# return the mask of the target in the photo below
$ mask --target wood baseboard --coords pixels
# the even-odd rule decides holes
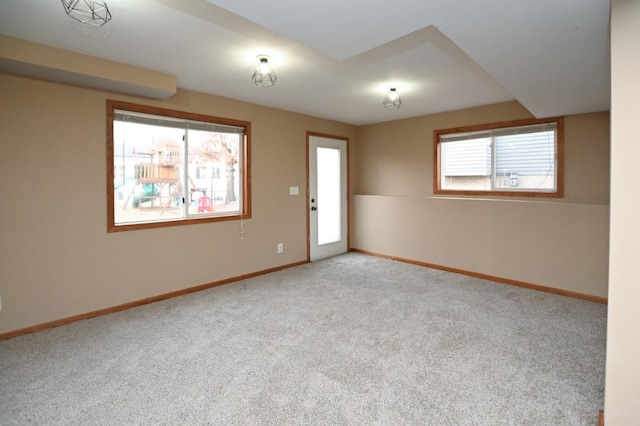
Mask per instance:
[[[359,249],[351,248],[350,251],[357,252],[378,257],[384,258],[431,268],[465,275],[504,284],[540,291],[556,294],[603,304],[608,304],[607,298],[580,293],[521,281],[505,278],[449,267],[435,264],[378,253]]]
[[[102,316],[143,305],[226,284],[309,263],[310,261],[306,260],[273,268],[184,289],[143,299],[115,306],[36,325],[6,333],[0,334],[0,340],[3,340],[56,327],[91,318]],[[608,303],[607,298],[590,295],[504,278],[419,261],[358,249],[351,247],[350,251],[357,252],[378,257],[456,273],[505,284],[531,289],[604,304]],[[599,417],[604,424],[604,415],[601,410]]]
[[[4,340],[23,335],[37,332],[91,318],[107,315],[120,311],[155,302],[188,294],[218,286],[250,278],[308,263],[310,262],[307,260],[259,271],[214,282],[167,293],[111,307],[73,316],[68,317],[53,321],[36,325],[5,333],[0,334],[0,340]]]

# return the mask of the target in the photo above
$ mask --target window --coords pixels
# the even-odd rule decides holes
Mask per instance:
[[[197,167],[196,170],[196,178],[199,179],[206,179],[206,168],[204,167]]]
[[[551,118],[542,120],[533,119],[441,130],[434,131],[435,166],[434,171],[434,193],[439,194],[531,196],[538,197],[563,197],[563,118]]]
[[[108,202],[108,228],[109,232],[246,218],[250,216],[249,150],[250,144],[250,123],[246,122],[107,100]]]

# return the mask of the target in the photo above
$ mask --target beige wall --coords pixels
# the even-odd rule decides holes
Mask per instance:
[[[613,0],[612,4],[611,23],[612,65],[612,105],[611,109],[612,157],[611,205],[610,275],[606,381],[605,396],[605,425],[610,426],[640,425],[640,416],[638,410],[640,402],[640,321],[640,280],[638,272],[638,263],[640,252],[640,194],[636,178],[639,169],[640,141],[638,134],[638,118],[640,114],[640,55],[640,1]]]
[[[530,117],[529,113],[516,102],[354,128],[344,124],[183,90],[167,101],[150,100],[0,74],[0,122],[4,131],[0,150],[1,212],[0,287],[3,308],[0,312],[0,333],[299,261],[306,260],[305,137],[306,130],[351,137],[352,247],[477,272],[606,297],[606,256],[608,228],[608,113],[567,117],[566,199],[552,202],[485,201],[432,198],[432,133],[433,129]],[[110,234],[106,234],[105,99],[114,99],[252,121],[252,173],[253,217],[245,222],[244,240],[237,221]],[[537,226],[520,228],[520,217],[527,217]],[[288,196],[288,186],[300,186],[300,196]],[[286,253],[277,256],[274,245],[283,241]]]
[[[0,74],[0,126],[2,133],[0,144],[0,294],[3,300],[0,315],[0,333],[6,332],[232,277],[306,260],[306,131],[313,131],[348,137],[355,143],[355,127],[335,122],[188,91],[181,91],[166,101],[151,100]],[[106,229],[106,99],[115,99],[248,121],[252,122],[252,218],[244,222],[244,239],[240,239],[240,224],[235,221],[107,234]],[[301,195],[289,196],[289,186],[299,186]],[[276,245],[284,242],[285,253],[276,255]]]
[[[532,117],[517,101],[501,104],[366,126],[359,129],[354,158],[357,167],[354,178],[352,247],[373,252],[600,297],[607,297],[609,166],[609,114],[605,112],[565,117],[565,197],[561,199],[480,199],[433,196],[433,130]]]
[[[470,124],[485,123],[531,117],[530,113],[518,103],[513,102],[470,109],[364,126],[358,129],[359,143],[354,145],[354,160],[357,166],[357,171],[354,175],[354,193],[360,194],[404,196],[428,196],[433,194],[433,171],[432,167],[433,149],[432,139],[433,130],[456,127]]]

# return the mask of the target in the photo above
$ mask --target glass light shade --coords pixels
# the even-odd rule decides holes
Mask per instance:
[[[105,24],[110,21],[112,17],[107,5],[105,1],[81,0],[61,0],[63,6],[67,15],[81,23],[97,27],[101,27]]]
[[[402,102],[398,93],[395,88],[391,88],[387,95],[383,101],[383,104],[385,108],[390,109],[399,109],[402,104]]]
[[[268,56],[259,56],[258,58],[260,62],[259,63],[257,68],[252,77],[253,82],[258,86],[267,88],[273,86],[277,79],[277,77],[271,66],[268,62]]]

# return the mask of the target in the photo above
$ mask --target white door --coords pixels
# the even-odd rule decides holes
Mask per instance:
[[[310,134],[308,138],[309,166],[309,197],[308,201],[309,217],[309,254],[312,261],[344,253],[348,250],[348,231],[347,140]]]

